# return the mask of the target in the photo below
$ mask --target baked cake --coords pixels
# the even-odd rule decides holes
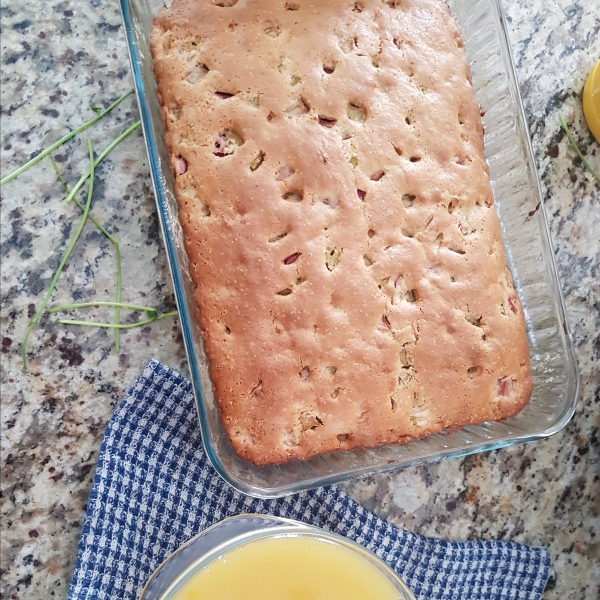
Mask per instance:
[[[482,122],[461,37],[447,6],[439,0],[176,0],[154,19],[152,53],[183,230],[212,382],[224,427],[238,455],[258,465],[300,460],[335,450],[403,442],[450,428],[503,419],[521,411],[533,390],[523,312],[508,269],[484,155]]]

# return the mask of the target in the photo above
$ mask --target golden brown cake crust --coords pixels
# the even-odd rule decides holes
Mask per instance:
[[[529,401],[532,385],[523,313],[509,274],[483,150],[482,124],[460,35],[447,7],[439,0],[177,0],[156,18],[152,35],[152,52],[189,260],[212,379],[223,423],[238,455],[257,464],[280,463],[334,450],[402,442],[450,428],[513,416]]]

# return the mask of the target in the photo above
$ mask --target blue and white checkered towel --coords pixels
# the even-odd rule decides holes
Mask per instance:
[[[108,425],[101,448],[78,551],[78,558],[66,600],[135,600],[146,581],[157,566],[183,542],[219,520],[240,513],[267,513],[298,520],[328,529],[358,542],[377,554],[397,571],[419,600],[539,600],[542,596],[551,564],[547,549],[506,542],[481,542],[449,543],[400,530],[361,507],[334,485],[275,500],[258,500],[239,493],[226,484],[212,468],[203,450],[191,386],[184,378],[156,361],[151,361],[120,404]]]

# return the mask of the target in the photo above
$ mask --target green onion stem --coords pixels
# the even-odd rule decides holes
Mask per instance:
[[[97,158],[95,162],[95,167],[120,143],[138,127],[140,126],[140,121],[137,121],[124,132],[103,151]],[[85,173],[75,185],[67,197],[66,201],[68,202],[72,201],[74,197],[90,175],[89,171]]]
[[[157,312],[156,308],[125,303],[105,301],[100,301],[96,302],[90,302],[70,304],[49,309],[48,312],[53,313],[74,309],[89,307],[94,307],[109,306],[113,307],[117,306],[120,308],[124,308],[137,311],[156,314]]]
[[[94,185],[94,174],[95,166],[94,155],[91,141],[88,137],[88,147],[90,164],[89,171],[90,181],[86,203],[83,214],[81,218],[76,231],[70,242],[53,277],[50,285],[34,317],[28,325],[22,345],[22,358],[24,370],[27,370],[27,352],[26,348],[28,339],[34,327],[36,326],[48,303],[54,290],[59,277],[79,238],[86,222],[90,211]]]
[[[574,139],[566,122],[566,121],[562,115],[559,115],[560,122],[562,127],[565,132],[570,143],[582,162],[584,166],[591,174],[598,184],[600,184],[600,178],[594,171],[580,150]]]
[[[117,265],[116,289],[115,317],[114,321],[116,325],[120,324],[121,301],[122,283],[122,273],[121,266],[122,268],[120,248],[118,244],[116,244],[115,249]],[[115,350],[116,354],[120,354],[120,333],[118,328],[115,328]]]
[[[68,185],[59,169],[54,157],[50,154],[50,159],[58,179],[61,184],[64,193],[67,195],[71,192]]]
[[[177,311],[166,313],[149,318],[145,320],[130,324],[103,323],[99,323],[87,321],[67,320],[62,319],[58,321],[60,324],[105,328],[128,329],[152,323],[158,320],[178,315]]]
[[[135,130],[140,126],[141,122],[137,121],[126,130],[101,153],[96,160],[96,166],[119,144]],[[120,248],[117,243],[113,241],[117,260],[117,289],[116,300],[119,304],[121,300],[122,277],[121,258]],[[67,197],[66,201],[69,202],[74,199],[76,194],[89,176],[89,173],[85,173],[76,184]],[[119,328],[116,326],[115,341],[115,347],[117,354],[120,350],[120,343]],[[115,324],[119,325],[120,319],[120,306],[115,306]],[[112,241],[114,238],[108,237]],[[108,232],[104,234],[108,236]],[[78,205],[82,208],[79,202]]]
[[[118,325],[120,321],[122,283],[122,264],[120,246],[114,237],[96,220],[92,214],[88,214],[88,218],[110,242],[113,246],[115,251],[116,264],[117,268],[116,283],[115,321]],[[52,155],[49,155],[58,178],[67,196],[71,193],[68,185],[64,179]],[[115,352],[118,354],[120,350],[120,334],[119,329],[115,329]],[[76,198],[72,198],[76,205],[83,211],[84,207]]]
[[[98,114],[93,118],[76,129],[65,135],[65,136],[22,166],[4,178],[0,180],[0,186],[5,184],[24,172],[32,166],[66,142],[72,138],[85,130],[97,122],[121,103],[134,92],[129,91],[106,109]]]
[[[121,270],[121,249],[114,238],[102,227],[101,230],[111,242],[114,247],[117,260],[117,293],[116,297],[117,303],[121,302],[122,275]],[[129,127],[111,144],[100,154],[96,160],[96,165],[106,158],[110,152],[124,140],[129,135],[140,126],[140,121],[137,121]],[[67,197],[67,202],[74,200],[81,209],[81,204],[75,200],[75,196],[90,174],[85,172]],[[115,350],[118,355],[121,344],[118,326],[115,329]],[[121,306],[115,306],[115,324],[118,325],[121,320]],[[99,228],[101,227],[95,219],[92,222]]]

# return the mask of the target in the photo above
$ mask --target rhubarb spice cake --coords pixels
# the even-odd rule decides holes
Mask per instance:
[[[446,5],[439,0],[176,0],[154,19],[152,53],[185,241],[210,371],[223,425],[238,455],[259,465],[305,459],[333,450],[401,443],[449,428],[503,419],[519,412],[529,400],[532,384],[523,312],[508,269],[484,155],[482,122],[461,37]]]

